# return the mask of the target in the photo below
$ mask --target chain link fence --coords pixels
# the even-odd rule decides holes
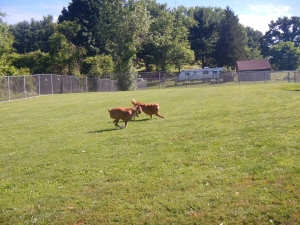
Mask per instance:
[[[110,79],[88,78],[80,78],[73,76],[46,74],[38,74],[34,75],[14,76],[6,76],[0,77],[0,101],[8,101],[16,99],[32,97],[41,95],[88,92],[109,92],[118,91],[115,80]],[[190,80],[178,81],[179,72],[169,73],[171,72],[139,72],[136,76],[135,90],[153,89],[174,88],[203,87],[226,86],[257,84],[282,83],[300,83],[300,71],[247,71],[238,73],[232,72],[222,72],[220,78],[216,79],[195,80],[191,81]]]
[[[58,94],[70,93],[91,92],[108,92],[117,91],[115,80],[108,79],[90,78],[80,78],[73,76],[58,75],[48,74],[37,74],[35,75],[13,76],[6,76],[0,77],[0,101],[8,101],[16,99],[32,97],[41,95]]]
[[[175,88],[201,87],[227,86],[258,84],[283,83],[300,83],[300,71],[247,71],[238,73],[234,72],[222,72],[219,79],[209,79],[189,80],[187,79],[179,82],[178,75],[179,77],[179,72],[173,73],[163,72],[139,73],[139,79],[146,83],[146,88],[149,89]]]

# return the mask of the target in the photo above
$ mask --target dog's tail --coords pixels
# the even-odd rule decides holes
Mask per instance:
[[[133,100],[131,101],[133,105],[136,105],[137,103],[135,99],[131,99]]]

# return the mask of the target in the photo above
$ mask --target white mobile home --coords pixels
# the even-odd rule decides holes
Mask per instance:
[[[209,82],[212,80],[219,80],[220,78],[220,72],[221,72],[223,68],[221,67],[218,67],[214,68],[206,68],[200,69],[184,70],[179,74],[178,78],[178,82],[191,81],[191,82],[196,81],[202,80],[202,82]]]

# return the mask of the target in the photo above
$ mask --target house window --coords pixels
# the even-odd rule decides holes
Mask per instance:
[[[208,71],[204,71],[201,73],[205,74],[208,74]]]

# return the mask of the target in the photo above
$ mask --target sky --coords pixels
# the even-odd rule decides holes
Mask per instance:
[[[222,1],[218,0],[211,0],[207,1],[201,0],[156,0],[157,3],[163,4],[165,3],[170,9],[182,5],[188,7],[202,6],[207,7],[220,7],[224,9],[228,6],[231,8],[235,15],[237,15],[241,24],[252,27],[254,30],[258,30],[264,33],[268,30],[268,25],[272,20],[275,21],[280,17],[300,16],[300,0],[265,0],[263,1],[233,0]],[[55,23],[63,8],[63,7],[67,7],[72,0],[0,0],[0,12],[6,13],[6,17],[3,20],[9,24],[15,24],[25,20],[30,22],[32,18],[36,20],[41,20],[43,16],[52,15]]]

